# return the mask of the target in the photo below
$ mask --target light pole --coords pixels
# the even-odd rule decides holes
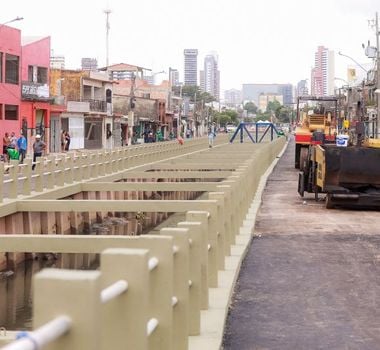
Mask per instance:
[[[24,19],[25,18],[21,17],[17,16],[17,17],[13,19],[0,24],[0,28],[3,26],[13,22],[20,21]]]
[[[342,56],[346,57],[353,61],[353,62],[367,73],[368,73],[368,70],[366,69],[359,63],[354,59],[351,57],[345,54],[344,54],[340,51],[337,53]]]
[[[379,136],[380,132],[380,55],[379,51],[380,49],[379,36],[380,34],[379,29],[378,12],[376,12],[375,28],[376,32],[377,53],[376,58],[377,83],[375,93],[376,91],[377,97],[377,137]]]

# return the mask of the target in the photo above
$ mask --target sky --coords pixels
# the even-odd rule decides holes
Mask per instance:
[[[202,68],[204,56],[212,51],[218,52],[222,90],[234,88],[240,89],[244,83],[296,83],[303,79],[310,79],[310,71],[314,63],[314,54],[319,44],[335,51],[335,76],[344,80],[337,80],[336,85],[342,85],[347,77],[346,68],[353,63],[349,58],[337,55],[339,51],[361,63],[370,63],[361,46],[369,40],[376,46],[375,30],[368,25],[368,21],[375,18],[376,11],[380,12],[380,0],[196,0],[139,0],[135,1],[119,0],[82,0],[48,1],[12,0],[0,9],[0,24],[19,16],[25,19],[8,24],[21,30],[23,36],[50,36],[53,55],[65,55],[66,68],[80,68],[82,57],[96,57],[99,66],[106,66],[106,23],[104,11],[107,7],[112,11],[110,15],[109,48],[109,63],[127,63],[150,68],[153,72],[168,71],[170,67],[178,69],[183,81],[183,49],[198,48],[198,69]],[[168,79],[168,74],[158,74],[157,78]]]

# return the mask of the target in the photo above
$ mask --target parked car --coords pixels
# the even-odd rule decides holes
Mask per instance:
[[[235,125],[232,125],[230,124],[226,126],[227,133],[228,132],[235,132],[237,128]]]

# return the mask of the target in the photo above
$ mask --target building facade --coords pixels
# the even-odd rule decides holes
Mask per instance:
[[[201,89],[206,92],[215,97],[216,100],[219,100],[220,96],[220,72],[218,68],[218,56],[215,54],[210,54],[205,57],[204,62],[204,69],[202,74],[203,76],[203,83]]]
[[[315,54],[315,65],[311,72],[311,94],[318,97],[323,96],[334,95],[334,77],[335,73],[334,52],[323,46],[319,46]]]
[[[258,106],[259,102],[259,98],[260,94],[277,94],[283,96],[283,104],[286,106],[292,106],[294,102],[293,95],[293,84],[243,84],[242,90],[243,92],[243,101],[252,101]]]
[[[308,86],[307,85],[307,80],[305,79],[303,80],[302,80],[297,83],[296,92],[296,97],[303,96],[305,96],[309,94]]]
[[[178,86],[180,85],[179,78],[179,71],[170,67],[169,70],[169,81],[171,86]]]
[[[41,135],[41,139],[47,144],[47,150],[50,151],[50,94],[49,90],[50,62],[50,37],[38,38],[33,37],[29,38],[22,38],[22,65],[21,80],[21,127],[28,141],[28,152],[32,152],[32,146],[36,134]]]
[[[229,89],[224,92],[224,97],[225,101],[224,101],[227,106],[231,107],[235,107],[238,105],[242,104],[242,94],[241,90],[235,89]]]
[[[190,85],[194,86],[197,85],[197,81],[198,67],[197,62],[198,50],[196,49],[185,49],[184,52],[184,84],[186,85]]]
[[[3,139],[5,132],[9,133],[14,132],[18,135],[21,126],[20,119],[21,95],[21,39],[21,31],[4,25],[0,27],[0,145],[2,151],[3,143]]]
[[[274,94],[261,94],[259,97],[259,102],[258,109],[262,111],[263,112],[265,112],[267,108],[269,102],[273,102],[276,101],[283,105],[283,97],[282,95]]]
[[[21,130],[27,139],[27,153],[31,153],[31,150],[36,134],[41,134],[42,138],[47,143],[47,152],[50,148],[49,136],[50,134],[50,106],[49,83],[50,51],[50,37],[38,38],[21,38],[21,31],[4,25],[0,27],[0,143],[1,149],[4,134],[14,132],[18,138]]]
[[[82,58],[81,61],[81,69],[85,71],[96,71],[98,68],[98,63],[96,58]]]
[[[53,69],[65,69],[65,56],[61,55],[53,55],[53,53],[50,57],[50,68]]]

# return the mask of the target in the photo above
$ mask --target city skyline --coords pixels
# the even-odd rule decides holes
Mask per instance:
[[[362,64],[370,62],[365,56],[361,44],[370,40],[374,44],[374,31],[368,26],[368,22],[380,8],[377,1],[371,0],[356,1],[352,0],[322,0],[317,3],[310,0],[300,2],[296,0],[252,3],[237,1],[232,5],[225,0],[195,0],[192,6],[187,7],[179,2],[144,0],[127,4],[120,0],[99,0],[76,2],[68,0],[57,15],[52,6],[40,7],[25,0],[15,0],[2,9],[0,24],[19,16],[25,19],[8,24],[21,30],[23,36],[50,36],[54,55],[65,55],[67,68],[80,68],[82,57],[96,58],[100,68],[106,63],[106,19],[104,11],[108,6],[112,11],[109,15],[109,65],[123,62],[150,68],[155,72],[166,70],[166,80],[169,67],[174,67],[183,75],[183,50],[190,47],[197,48],[201,58],[211,51],[217,51],[220,57],[219,68],[221,75],[221,92],[233,88],[240,89],[243,83],[289,83],[296,85],[299,80],[310,79],[310,70],[314,63],[315,48],[322,45],[336,52],[342,51]],[[338,78],[347,79],[346,69],[353,62],[346,57],[336,55],[336,74]],[[216,34],[212,36],[206,35],[210,27],[216,28]],[[321,18],[328,26],[321,25]],[[192,22],[194,27],[185,23]]]

